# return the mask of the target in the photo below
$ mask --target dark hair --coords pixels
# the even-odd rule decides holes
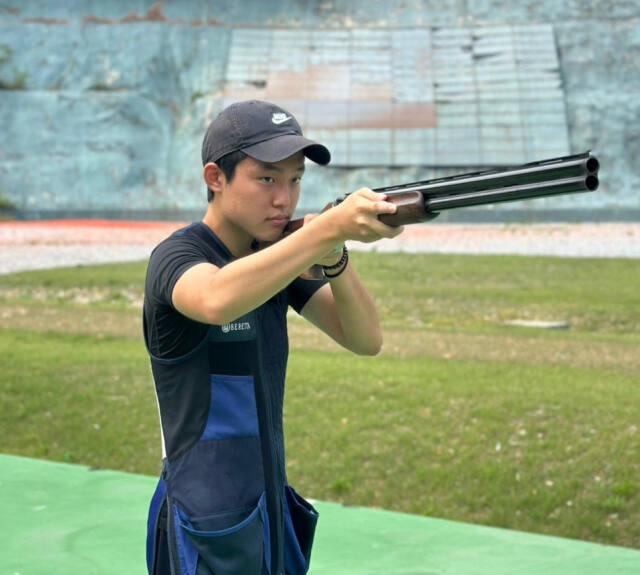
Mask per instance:
[[[228,182],[231,182],[234,178],[237,165],[243,160],[249,156],[240,150],[236,150],[225,155],[214,162],[220,169]],[[213,193],[207,186],[207,198],[208,202],[212,201],[214,197]]]

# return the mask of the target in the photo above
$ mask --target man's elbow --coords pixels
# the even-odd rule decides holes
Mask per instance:
[[[376,356],[381,352],[383,343],[382,334],[372,337],[360,343],[356,346],[351,347],[351,351],[358,355],[365,356]]]
[[[231,322],[238,318],[233,317],[227,306],[220,306],[218,302],[214,300],[208,301],[202,300],[195,302],[182,303],[174,298],[174,307],[183,315],[198,322],[211,325],[223,325]]]
[[[232,322],[238,319],[238,314],[232,312],[230,313],[228,308],[213,305],[204,307],[204,316],[206,319],[206,323],[213,325],[224,325]]]

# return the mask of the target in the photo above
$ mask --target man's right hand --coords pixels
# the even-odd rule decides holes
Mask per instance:
[[[368,188],[362,188],[347,196],[343,202],[321,215],[335,219],[335,224],[344,240],[354,240],[366,243],[370,243],[383,238],[394,238],[405,229],[401,226],[389,226],[381,222],[377,216],[381,214],[392,214],[396,212],[397,208],[393,203],[385,201],[387,195],[375,192]]]

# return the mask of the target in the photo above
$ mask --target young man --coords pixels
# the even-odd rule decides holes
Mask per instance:
[[[283,238],[283,231],[292,216],[299,197],[305,157],[325,166],[331,158],[326,147],[304,138],[295,117],[271,103],[256,100],[236,103],[223,110],[207,129],[202,148],[203,172],[210,200],[204,219],[176,232],[153,250],[147,271],[143,323],[160,412],[164,459],[163,472],[149,512],[147,557],[150,573],[180,575],[302,575],[307,572],[317,512],[286,483],[282,411],[288,344],[285,316],[289,305],[347,349],[359,354],[378,354],[382,339],[374,303],[355,272],[343,243],[348,239],[369,242],[399,234],[403,229],[386,226],[377,219],[378,214],[395,212],[395,206],[367,188],[356,191],[339,205],[319,215],[307,217],[303,228]],[[325,279],[307,280],[298,277],[315,264],[323,265]],[[258,241],[269,246],[257,249]]]

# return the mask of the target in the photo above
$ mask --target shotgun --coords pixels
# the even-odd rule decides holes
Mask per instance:
[[[598,174],[600,163],[591,151],[579,154],[537,161],[514,167],[487,170],[375,189],[373,191],[386,194],[386,200],[398,206],[395,214],[380,214],[379,219],[387,225],[398,226],[432,220],[445,210],[564,194],[594,191],[599,187]],[[286,236],[303,226],[303,219],[291,220],[283,232]],[[323,212],[345,200],[349,193],[326,205]],[[318,276],[318,270],[311,269],[312,276]]]
[[[383,214],[378,217],[384,224],[396,226],[427,221],[438,216],[441,211],[458,208],[572,193],[595,191],[599,185],[598,175],[599,161],[590,151],[580,154],[538,161],[515,167],[489,170],[375,189],[372,191],[387,194],[387,201],[397,205],[397,212],[393,214]],[[302,220],[291,220],[284,233],[290,233],[302,226]],[[341,203],[350,194],[346,194],[326,206],[323,211]]]

